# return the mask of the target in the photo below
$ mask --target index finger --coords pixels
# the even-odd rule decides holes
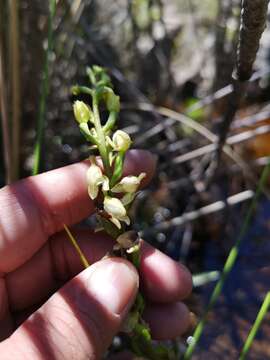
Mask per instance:
[[[86,161],[54,170],[34,177],[30,177],[0,190],[0,274],[9,272],[15,269],[29,259],[47,240],[49,236],[61,230],[64,223],[68,225],[75,224],[91,214],[94,210],[94,206],[87,193],[86,179],[85,175],[89,165],[90,164]],[[154,172],[155,166],[155,161],[152,155],[148,152],[141,150],[132,150],[127,154],[124,173],[137,175],[142,172],[147,172],[146,182],[150,180]]]

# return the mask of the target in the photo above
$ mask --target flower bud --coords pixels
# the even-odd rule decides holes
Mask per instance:
[[[121,130],[117,130],[113,135],[112,139],[114,150],[119,151],[124,151],[128,150],[131,144],[131,140],[128,134]]]
[[[78,123],[87,123],[90,119],[92,117],[92,113],[88,106],[82,101],[77,100],[73,105],[73,107],[74,115]]]
[[[79,87],[78,85],[74,85],[76,86],[72,86],[71,91],[72,94],[76,96],[79,95],[80,92]]]
[[[113,111],[118,113],[120,110],[120,100],[119,96],[118,96],[114,93],[112,89],[108,88],[108,90],[105,95],[105,99],[107,108],[109,112]]]
[[[136,192],[139,186],[141,181],[146,175],[145,173],[141,173],[138,177],[136,176],[127,176],[122,179],[119,183],[112,188],[112,191],[117,193],[121,192],[132,193]]]

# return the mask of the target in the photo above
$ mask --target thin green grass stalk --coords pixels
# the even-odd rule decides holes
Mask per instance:
[[[258,314],[254,323],[247,338],[245,342],[242,350],[239,357],[239,360],[244,360],[249,351],[255,337],[261,325],[261,324],[265,317],[268,311],[270,304],[270,290],[266,295]]]
[[[219,296],[223,288],[224,284],[234,265],[236,261],[241,243],[247,230],[249,225],[257,203],[259,197],[262,192],[264,186],[268,177],[270,170],[270,162],[264,168],[257,187],[256,192],[247,213],[240,231],[239,235],[235,244],[231,250],[225,263],[220,279],[216,285],[213,291],[208,304],[205,311],[194,332],[183,358],[185,360],[191,359],[191,358],[203,332],[205,324],[206,324],[208,315],[216,303]]]
[[[48,36],[47,38],[48,42],[45,57],[44,69],[43,70],[41,88],[40,103],[39,108],[37,130],[37,137],[34,149],[34,164],[32,174],[35,175],[39,173],[40,166],[41,152],[42,143],[44,130],[46,103],[49,87],[49,57],[53,47],[53,29],[52,27],[56,9],[56,0],[49,0],[49,8],[48,31]]]
[[[35,144],[34,153],[34,164],[32,172],[33,175],[37,175],[40,169],[41,149],[43,137],[45,117],[46,106],[46,102],[48,94],[49,86],[49,57],[53,47],[53,31],[52,27],[55,14],[56,10],[56,0],[49,0],[49,8],[48,31],[48,36],[47,38],[48,42],[46,51],[45,56],[45,60],[42,78],[42,84],[40,101],[38,118],[37,133],[37,139]],[[86,268],[90,266],[90,265],[79,246],[76,240],[70,231],[67,225],[63,224],[63,226],[72,245],[73,245],[79,256],[82,264]]]
[[[4,29],[3,19],[3,15],[0,10],[0,112],[3,142],[4,161],[5,165],[5,178],[6,184],[10,184],[12,177],[12,172],[11,165],[12,163],[11,152],[10,133],[8,117],[8,108],[6,92],[7,86],[4,70],[4,59],[2,39],[2,29]]]
[[[9,21],[10,25],[9,34],[9,45],[10,67],[11,82],[12,116],[12,181],[17,180],[19,176],[19,172],[20,140],[20,100],[20,62],[19,39],[19,30],[18,7],[18,0],[9,0]]]
[[[68,225],[63,224],[63,226],[66,232],[71,243],[74,247],[80,258],[82,265],[86,268],[87,268],[91,265],[90,264],[83,253],[76,240],[72,234],[67,226]]]

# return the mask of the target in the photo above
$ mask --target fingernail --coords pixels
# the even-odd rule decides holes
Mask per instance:
[[[101,261],[97,266],[90,278],[89,287],[90,285],[91,292],[98,302],[104,306],[111,312],[118,315],[124,315],[132,304],[138,289],[138,276],[135,269],[130,265],[119,259],[107,259]]]

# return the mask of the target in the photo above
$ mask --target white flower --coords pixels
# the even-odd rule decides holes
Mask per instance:
[[[109,189],[109,179],[104,175],[103,174],[101,170],[96,164],[92,163],[90,167],[87,172],[87,176],[88,192],[91,199],[94,200],[98,195],[99,190],[99,186],[102,185],[103,192],[104,191],[108,191]]]
[[[121,226],[121,225],[120,221],[124,221],[128,226],[130,224],[130,220],[128,216],[127,215],[126,210],[122,203],[118,198],[114,198],[107,196],[105,196],[104,203],[104,209],[110,216],[110,221],[114,223],[120,230]]]
[[[107,196],[106,196],[104,200],[104,208],[106,212],[115,217],[118,218],[124,217],[126,214],[126,209],[118,198],[114,198]]]
[[[90,119],[91,121],[92,113],[88,106],[82,101],[77,100],[73,105],[73,107],[74,115],[78,123],[87,123]]]
[[[131,144],[131,140],[128,134],[121,130],[117,130],[113,135],[112,139],[112,143],[114,150],[119,151],[124,151],[128,150]]]
[[[139,186],[141,181],[146,175],[145,173],[142,173],[138,176],[132,176],[132,175],[124,177],[121,181],[112,188],[112,191],[116,193],[126,192],[127,193],[132,193],[136,192]]]

